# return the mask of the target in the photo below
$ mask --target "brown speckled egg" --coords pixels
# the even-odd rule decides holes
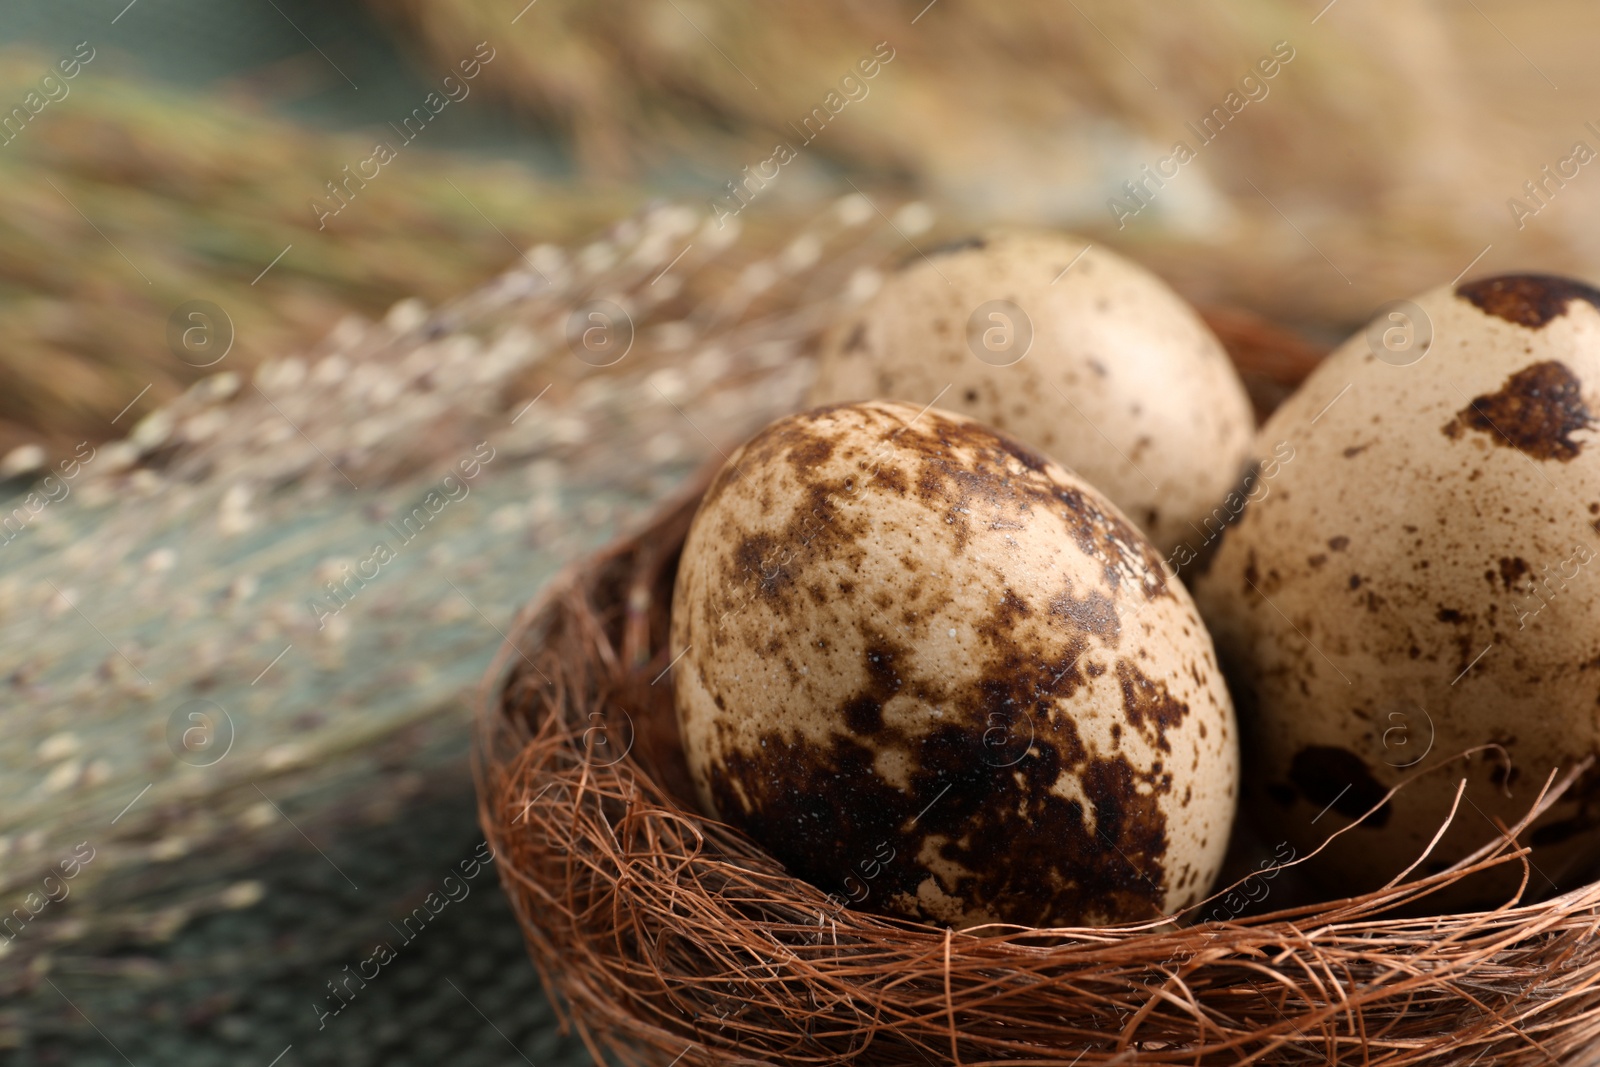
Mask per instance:
[[[1551,770],[1600,753],[1600,459],[1594,414],[1600,411],[1600,292],[1579,283],[1545,276],[1502,276],[1433,291],[1392,312],[1338,349],[1264,426],[1255,447],[1270,460],[1239,523],[1227,530],[1205,576],[1192,580],[1233,686],[1247,740],[1248,781],[1271,836],[1288,840],[1303,853],[1369,810],[1405,775],[1439,766],[1332,843],[1317,863],[1329,891],[1381,886],[1421,854],[1448,814],[1460,778],[1468,785],[1450,832],[1417,871],[1430,874],[1498,836],[1493,819],[1511,825],[1530,807]],[[1530,894],[1547,893],[1600,848],[1600,773],[1592,773],[1525,838],[1534,847]],[[1432,907],[1498,902],[1513,892],[1523,873],[1518,865],[1429,901]],[[1494,753],[1450,762],[1469,747],[1500,745],[1511,765]]]
[[[818,404],[883,396],[964,413],[1029,443],[1090,481],[1141,527],[1164,554],[1193,534],[1194,526],[1238,480],[1255,426],[1245,389],[1219,342],[1191,308],[1161,280],[1132,262],[1073,236],[1048,232],[993,233],[907,263],[866,305],[834,326],[824,343],[810,402]]]
[[[826,407],[777,420],[732,455],[709,488],[688,536],[676,580],[671,633],[678,718],[691,775],[704,808],[751,834],[791,870],[851,905],[959,927],[998,921],[1039,927],[1150,919],[1202,898],[1222,861],[1235,803],[1237,760],[1233,712],[1206,633],[1187,593],[1136,529],[1092,487],[1020,443],[959,415],[888,401]]]

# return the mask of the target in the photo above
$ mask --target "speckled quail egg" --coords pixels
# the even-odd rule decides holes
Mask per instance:
[[[1417,872],[1436,873],[1512,825],[1528,810],[1550,772],[1600,752],[1600,455],[1594,413],[1600,403],[1600,292],[1576,281],[1512,274],[1440,289],[1392,308],[1329,357],[1261,429],[1256,451],[1287,454],[1223,538],[1204,576],[1192,580],[1232,685],[1246,736],[1247,786],[1271,836],[1289,840],[1303,853],[1371,809],[1371,816],[1336,839],[1316,862],[1325,887],[1352,892],[1381,886],[1420,856],[1448,814],[1460,779],[1468,783],[1453,825]],[[1524,838],[1533,846],[1530,893],[1542,893],[1600,850],[1600,774],[1591,773]],[[1515,889],[1523,873],[1515,864],[1429,900],[1438,907],[1499,903]],[[1383,795],[1405,777],[1429,770],[1386,804]],[[1458,760],[1464,751],[1489,744],[1499,749]]]
[[[1025,441],[1090,481],[1141,527],[1164,555],[1194,534],[1198,520],[1238,481],[1255,424],[1245,389],[1219,342],[1190,306],[1153,274],[1102,247],[1062,233],[1020,231],[991,234],[909,262],[864,306],[835,325],[822,345],[812,404],[884,397],[961,412]]]
[[[1235,804],[1238,741],[1230,701],[1191,598],[1142,535],[1097,490],[1021,443],[960,415],[886,400],[826,407],[777,420],[732,455],[708,489],[687,537],[673,593],[671,639],[677,713],[689,770],[703,808],[748,832],[793,872],[853,906],[959,927],[994,922],[1050,927],[1150,919],[1199,900],[1223,859]]]

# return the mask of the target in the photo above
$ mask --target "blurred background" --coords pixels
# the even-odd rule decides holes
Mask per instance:
[[[870,296],[882,271],[971,229],[1008,221],[1066,226],[1149,265],[1199,306],[1271,404],[1270,362],[1314,359],[1389,302],[1476,272],[1533,269],[1600,277],[1600,70],[1591,59],[1600,10],[1573,0],[1239,0],[1173,6],[1140,0],[734,3],[730,0],[238,0],[7,0],[0,26],[0,1063],[579,1063],[587,1051],[557,1030],[488,865],[466,877],[479,843],[468,756],[476,685],[517,612],[556,569],[638,522],[698,468],[801,398],[816,330],[841,307]]]

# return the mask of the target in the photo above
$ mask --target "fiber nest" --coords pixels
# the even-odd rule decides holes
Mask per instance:
[[[668,615],[676,563],[704,481],[643,529],[567,570],[520,616],[486,682],[475,758],[481,817],[531,953],[562,1018],[602,1062],[629,1064],[1095,1065],[1112,1063],[1477,1065],[1600,1064],[1600,883],[1542,901],[1471,914],[1427,915],[1430,892],[1496,865],[1528,865],[1517,837],[1585,767],[1549,783],[1521,822],[1457,865],[1428,877],[1406,876],[1369,895],[1208,922],[1218,900],[1254,898],[1270,867],[1164,923],[1092,929],[983,928],[959,932],[852,910],[786,871],[754,841],[697,810],[683,760],[671,697]]]

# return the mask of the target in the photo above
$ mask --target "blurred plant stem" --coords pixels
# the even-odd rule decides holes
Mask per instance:
[[[403,296],[439,303],[502,270],[537,240],[570,240],[627,211],[638,197],[619,187],[552,186],[515,164],[431,153],[424,143],[407,147],[320,229],[311,198],[330,199],[324,184],[371,156],[376,138],[399,144],[397,136],[332,134],[306,129],[232,103],[130,81],[99,68],[70,82],[70,95],[43,108],[0,151],[0,376],[0,454],[31,440],[56,450],[78,440],[113,438],[206,372],[181,361],[168,348],[166,320],[175,307],[189,300],[210,300],[227,311],[237,334],[227,369],[246,370],[272,355],[283,355],[318,337],[349,312],[375,317]],[[13,50],[0,56],[0,102],[20,105],[56,57]],[[148,385],[133,410],[111,422]]]

